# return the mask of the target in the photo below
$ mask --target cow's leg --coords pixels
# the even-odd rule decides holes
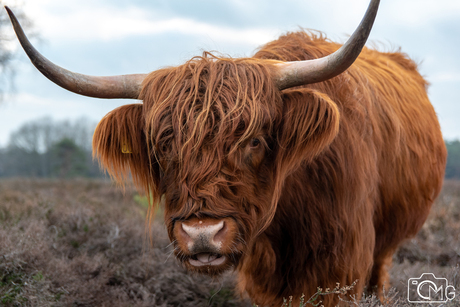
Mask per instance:
[[[392,264],[392,259],[394,250],[391,250],[391,252],[383,253],[375,256],[374,262],[371,274],[368,285],[368,290],[371,292],[376,292],[383,303],[385,299],[384,292],[388,293],[390,286],[390,281],[388,272]]]

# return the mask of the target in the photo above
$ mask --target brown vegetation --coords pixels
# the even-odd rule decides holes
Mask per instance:
[[[146,201],[140,197],[131,186],[127,186],[124,193],[108,182],[99,180],[78,180],[64,181],[21,179],[0,180],[0,306],[250,306],[249,302],[238,300],[233,293],[234,277],[230,273],[218,279],[189,274],[179,266],[173,256],[169,257],[171,249],[161,218],[152,226],[152,244],[145,241],[145,231]],[[391,277],[393,289],[387,296],[393,298],[390,306],[407,305],[407,279],[413,277],[418,277],[425,272],[432,272],[438,277],[445,277],[457,290],[457,298],[448,306],[460,306],[458,292],[460,285],[460,182],[447,181],[427,221],[419,234],[401,247],[395,256]],[[350,298],[351,305],[376,306],[378,300],[373,296],[363,298],[359,303]]]
[[[237,306],[236,301],[232,296],[232,278],[228,275],[219,280],[187,275],[170,255],[169,242],[161,221],[152,227],[152,245],[144,241],[146,204],[129,185],[123,193],[109,182],[88,180],[60,181],[23,179],[0,181],[0,306],[15,306]]]

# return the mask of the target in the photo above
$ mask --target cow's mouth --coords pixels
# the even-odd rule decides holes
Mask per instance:
[[[192,266],[196,267],[207,266],[218,266],[224,264],[226,261],[226,256],[220,254],[212,253],[199,253],[194,255],[189,258],[189,262]]]

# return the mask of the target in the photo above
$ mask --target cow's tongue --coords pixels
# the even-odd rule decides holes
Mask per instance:
[[[189,259],[190,264],[197,267],[204,266],[218,266],[222,264],[226,261],[226,257],[224,255],[220,255],[213,253],[199,253],[190,258]]]
[[[207,263],[211,262],[219,257],[215,254],[211,253],[201,253],[196,255],[197,260],[203,263]]]

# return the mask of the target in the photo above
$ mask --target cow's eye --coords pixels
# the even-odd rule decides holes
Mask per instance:
[[[259,139],[257,138],[253,138],[252,140],[251,138],[250,144],[251,148],[257,148],[260,144],[261,143]]]

